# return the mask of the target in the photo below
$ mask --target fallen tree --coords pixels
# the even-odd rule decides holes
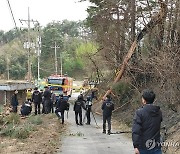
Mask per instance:
[[[119,70],[120,70],[117,74],[116,78],[114,79],[113,83],[109,89],[102,98],[102,102],[106,97],[106,96],[110,94],[111,93],[112,93],[113,86],[118,82],[119,82],[122,77],[125,70],[129,61],[131,58],[138,44],[146,34],[150,33],[154,27],[160,23],[161,23],[162,20],[166,17],[167,9],[167,5],[161,0],[158,1],[158,2],[160,5],[161,9],[157,15],[153,17],[152,18],[148,24],[141,30],[135,39],[130,48],[121,65],[119,66]]]

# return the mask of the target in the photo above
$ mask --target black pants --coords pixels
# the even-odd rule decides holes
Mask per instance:
[[[32,101],[32,99],[27,99],[27,101],[31,103]]]
[[[54,106],[52,101],[51,100],[50,107],[50,112],[54,113]]]
[[[82,111],[78,112],[75,111],[75,121],[76,121],[76,124],[82,124]],[[78,122],[78,115],[79,115],[79,119],[81,120]],[[79,123],[80,122],[80,123]]]
[[[90,115],[91,109],[87,109],[86,113],[87,119],[87,124],[90,124],[91,120]]]
[[[51,100],[45,99],[44,102],[44,113],[46,114],[50,113],[51,108],[50,107]]]
[[[64,124],[64,111],[65,110],[61,111],[61,114],[62,124]]]
[[[17,106],[12,106],[12,112],[17,113]]]
[[[103,115],[103,131],[106,131],[106,120],[108,124],[108,130],[110,133],[111,129],[111,116],[107,116]]]
[[[61,112],[58,108],[57,110],[56,108],[55,113],[60,120],[61,117],[62,121],[62,124],[64,124],[64,110],[62,111]],[[60,111],[61,115],[60,117],[59,113]]]
[[[35,110],[35,115],[37,115],[37,113],[40,114],[40,102],[34,102]]]

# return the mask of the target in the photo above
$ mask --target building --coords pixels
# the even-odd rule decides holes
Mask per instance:
[[[20,104],[26,100],[26,90],[29,89],[33,89],[35,87],[33,83],[30,83],[26,81],[22,80],[0,80],[0,104],[7,104],[11,102],[11,98],[14,92],[14,90],[18,90],[18,100]]]

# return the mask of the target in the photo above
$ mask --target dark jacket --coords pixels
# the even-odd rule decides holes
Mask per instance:
[[[151,140],[155,139],[155,143],[160,142],[160,128],[162,120],[162,113],[159,106],[156,106],[151,104],[147,104],[142,108],[138,109],[135,114],[133,121],[132,133],[132,137],[134,148],[143,149],[147,149],[146,144],[147,140]],[[157,148],[157,145],[156,146]]]
[[[104,116],[108,117],[112,115],[112,111],[114,110],[114,103],[109,99],[108,99],[104,101],[101,108],[103,111],[103,116]]]
[[[46,89],[43,94],[45,100],[51,100],[51,94],[50,90]]]
[[[74,109],[72,109],[76,112],[82,112],[82,107],[85,111],[86,110],[85,105],[83,100],[76,100],[74,105]]]
[[[62,111],[67,110],[68,106],[68,104],[66,100],[62,98],[61,98],[57,101],[56,105],[56,109],[59,111]]]
[[[35,90],[32,95],[32,100],[34,103],[38,103],[42,102],[42,97],[41,93],[37,90]]]
[[[20,110],[22,115],[24,116],[25,114],[25,116],[30,114],[32,110],[32,106],[29,104],[25,104],[25,103],[21,106],[21,110]]]
[[[19,102],[18,104],[17,94],[13,94],[12,98],[11,99],[11,105],[14,106],[18,106]]]

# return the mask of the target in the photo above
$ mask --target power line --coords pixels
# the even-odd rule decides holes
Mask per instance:
[[[18,29],[15,19],[12,9],[11,5],[9,1],[10,0],[7,0],[8,6],[9,9],[12,17],[13,23],[14,21],[15,28],[19,34],[19,38],[21,43],[23,44],[23,42],[21,36],[21,31]],[[18,42],[18,44],[19,44],[19,43]]]
[[[13,13],[9,0],[7,0],[8,5],[11,13],[11,15],[13,19],[14,25],[15,23],[15,28],[18,30],[17,26]]]

